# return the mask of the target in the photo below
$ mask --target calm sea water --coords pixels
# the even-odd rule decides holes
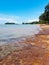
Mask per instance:
[[[41,26],[35,25],[0,25],[0,44],[6,43],[9,42],[14,41],[18,38],[25,36],[30,36],[36,34],[41,30],[40,27]]]

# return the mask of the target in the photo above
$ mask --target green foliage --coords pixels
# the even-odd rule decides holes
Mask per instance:
[[[45,7],[45,12],[48,12],[49,10],[49,2]]]
[[[21,23],[24,24],[44,24],[43,21],[33,21],[35,22],[25,23]]]
[[[47,6],[46,4],[45,10],[43,14],[40,15],[42,16],[39,16],[39,20],[42,21],[43,21],[43,23],[49,23],[49,3]],[[45,21],[46,22],[44,22],[44,21]]]

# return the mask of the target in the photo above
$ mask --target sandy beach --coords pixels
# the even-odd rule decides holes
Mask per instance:
[[[38,33],[39,34],[34,35],[34,38],[33,36],[24,38],[23,40],[15,43],[13,45],[13,42],[11,46],[11,44],[7,44],[0,46],[0,65],[49,65],[49,25],[41,24],[43,25],[40,25],[42,30]]]

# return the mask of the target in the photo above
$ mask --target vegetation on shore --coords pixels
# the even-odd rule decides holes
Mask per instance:
[[[39,21],[41,21],[41,22],[45,24],[49,24],[49,3],[45,6],[45,10],[44,13],[39,16]],[[42,22],[42,21],[43,21],[44,22]]]
[[[21,24],[49,24],[49,3],[45,6],[45,10],[44,13],[39,16],[39,21],[35,21],[30,23],[24,23],[24,22]]]
[[[44,21],[36,21],[29,23],[24,23],[24,22],[21,24],[44,24]]]

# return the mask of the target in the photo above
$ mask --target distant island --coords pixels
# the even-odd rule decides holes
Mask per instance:
[[[3,24],[10,25],[18,25],[18,23],[11,22],[7,22]]]
[[[16,24],[13,22],[7,22],[4,24]]]

